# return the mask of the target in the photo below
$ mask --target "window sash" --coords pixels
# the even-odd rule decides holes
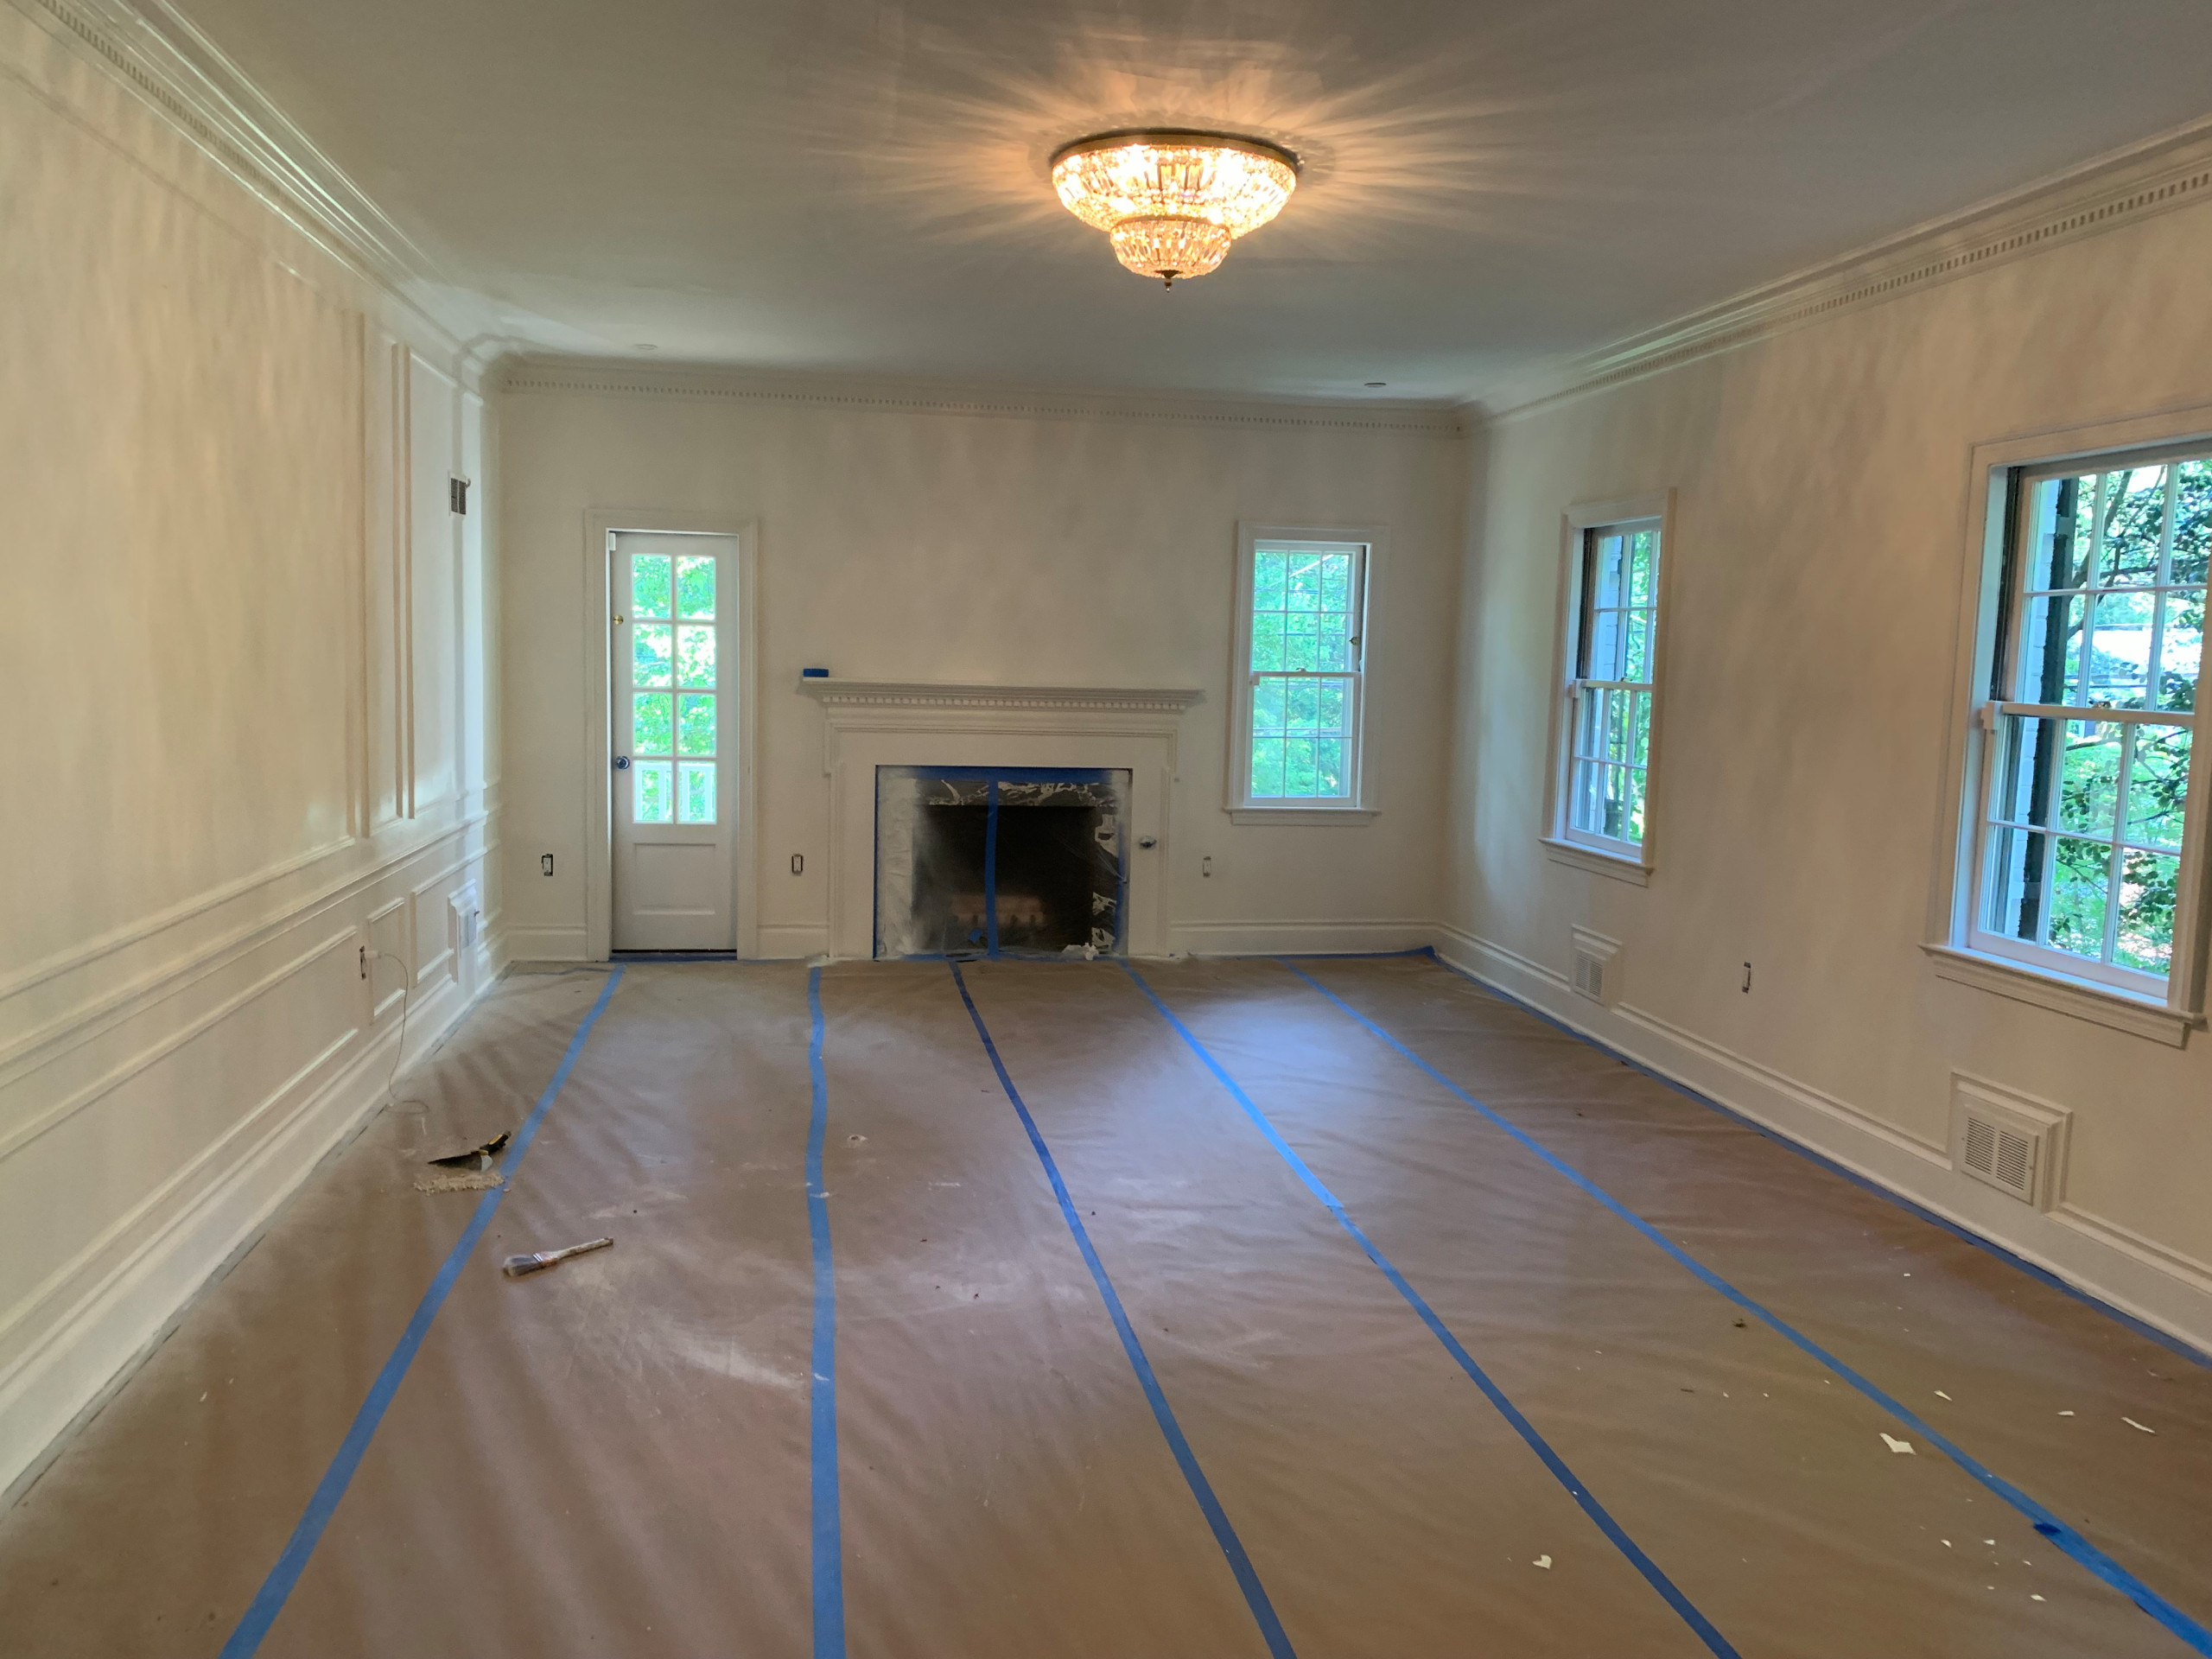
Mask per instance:
[[[2185,965],[2201,934],[2196,867],[2202,856],[2204,781],[2195,761],[2196,709],[2157,707],[2165,695],[2164,636],[2172,606],[2202,592],[2204,582],[2172,580],[2182,462],[2205,457],[2202,447],[2088,457],[2012,471],[1987,698],[1975,710],[1980,759],[1967,891],[1961,895],[1967,946],[2063,978],[2089,982],[2171,1005],[2183,993]],[[2152,563],[2129,580],[2113,580],[2105,503],[2123,501],[2133,476],[2163,465],[2158,541]],[[2126,631],[2145,639],[2141,684],[2100,680],[2095,642],[2101,600],[2114,595],[2142,602],[2151,626]],[[2080,512],[2063,493],[2045,510],[2044,485],[2094,477],[2088,549],[2066,537],[2064,569],[2038,570],[2057,550],[2047,544],[2062,508]],[[2171,895],[2164,969],[2147,969],[2139,931],[2123,939],[2132,901],[2154,930],[2167,893]],[[2170,841],[2157,832],[2171,812],[2174,737],[2147,737],[2152,732],[2177,735],[2183,753],[2179,836]],[[2075,950],[2050,943],[2062,893]],[[2031,628],[2044,631],[2044,649],[2032,650]],[[2055,625],[2050,613],[2053,603],[2069,607]],[[2137,810],[2139,789],[2156,808]],[[2011,931],[1992,925],[2002,912]]]
[[[1236,804],[1263,807],[1332,809],[1354,806],[1360,801],[1369,543],[1261,537],[1245,552],[1243,575],[1246,598],[1241,641],[1241,738]],[[1347,559],[1342,607],[1309,607],[1262,603],[1260,563],[1269,555],[1340,556]],[[1288,644],[1305,636],[1300,623],[1340,616],[1340,630],[1313,631],[1322,667],[1258,666],[1255,660],[1271,631]],[[1335,783],[1333,789],[1293,790],[1292,780],[1301,773]]]
[[[1630,859],[1641,859],[1648,825],[1650,739],[1656,711],[1656,668],[1660,568],[1665,554],[1660,519],[1653,518],[1587,526],[1580,532],[1570,661],[1573,672],[1565,689],[1557,831],[1564,839]],[[1608,572],[1601,565],[1608,539],[1620,542],[1618,571]],[[1637,592],[1635,540],[1649,537]]]

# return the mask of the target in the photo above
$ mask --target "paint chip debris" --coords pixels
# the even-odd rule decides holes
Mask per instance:
[[[1548,1554],[1537,1556],[1532,1564],[1538,1568],[1548,1570],[1552,1567],[1552,1557]]]
[[[2064,1417],[2070,1417],[2075,1415],[2075,1412],[2071,1410],[2061,1410],[2056,1414]]]
[[[1953,1399],[1944,1390],[1936,1389],[1933,1391],[1937,1397],[1948,1401]]]
[[[1885,1432],[1881,1432],[1881,1438],[1892,1453],[1904,1455],[1915,1455],[1914,1448],[1910,1441],[1892,1437]]]
[[[1951,1540],[1944,1539],[1941,1541],[1945,1548],[1952,1548]]]
[[[483,1191],[501,1186],[503,1175],[496,1169],[453,1171],[418,1177],[414,1183],[416,1191],[425,1193]]]
[[[2124,1416],[2120,1420],[2132,1427],[2146,1433],[2155,1434],[2157,1431],[2131,1418]]]
[[[2040,1602],[2044,1601],[2045,1598],[2039,1594],[2031,1593],[2031,1599],[2034,1601]]]

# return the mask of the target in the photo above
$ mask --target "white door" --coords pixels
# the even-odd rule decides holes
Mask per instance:
[[[734,609],[738,542],[732,537],[623,532],[616,534],[611,559],[613,809],[613,948],[617,950],[728,950],[734,947],[733,865],[735,734],[729,689],[740,671],[723,647],[739,631],[723,626]]]

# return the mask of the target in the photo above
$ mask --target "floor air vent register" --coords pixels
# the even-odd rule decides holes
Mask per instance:
[[[1951,1108],[1950,1150],[1953,1166],[1965,1175],[2039,1209],[2050,1210],[2063,1192],[2063,1163],[2071,1116],[2065,1109],[1963,1074],[1954,1074]]]

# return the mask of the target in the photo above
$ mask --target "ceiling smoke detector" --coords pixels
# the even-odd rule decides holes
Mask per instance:
[[[1207,131],[1157,129],[1110,132],[1075,140],[1053,154],[1052,177],[1061,202],[1078,219],[1109,235],[1120,264],[1141,275],[1159,276],[1164,283],[1210,273],[1220,265],[1234,240],[1273,220],[1296,187],[1300,162],[1290,151],[1264,140]]]

